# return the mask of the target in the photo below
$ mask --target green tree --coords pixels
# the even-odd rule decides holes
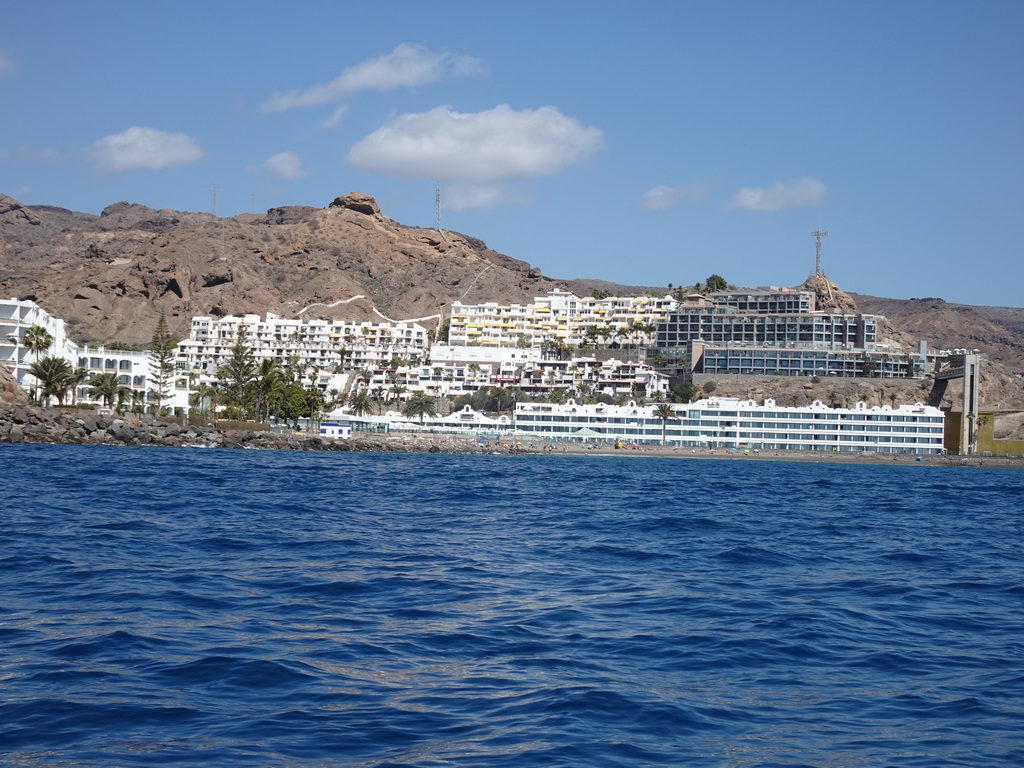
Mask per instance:
[[[72,405],[77,405],[78,391],[79,386],[87,382],[91,374],[86,367],[78,367],[70,374],[69,381],[69,385],[72,396]]]
[[[38,382],[41,387],[41,396],[45,404],[52,395],[57,398],[58,404],[63,405],[63,401],[71,384],[71,379],[74,372],[68,361],[60,357],[49,356],[36,361],[29,366],[29,372]]]
[[[52,345],[54,340],[51,334],[42,326],[34,325],[27,329],[24,335],[23,344],[38,360],[40,355],[48,350]]]
[[[41,326],[35,325],[27,329],[24,335],[22,343],[24,347],[32,353],[36,362],[40,361],[42,353],[48,350],[53,343],[53,338],[49,332]],[[38,389],[33,387],[33,399],[38,399]]]
[[[351,410],[354,415],[361,416],[365,415],[373,410],[373,401],[369,393],[365,388],[357,391],[352,392],[349,399]]]
[[[304,387],[297,381],[290,381],[285,386],[279,406],[280,416],[287,421],[291,422],[294,428],[298,429],[298,419],[310,415],[308,394]]]
[[[308,415],[318,430],[324,411],[326,399],[324,391],[316,386],[311,386],[306,392],[306,400]]]
[[[90,396],[100,398],[107,407],[113,408],[116,403],[131,395],[131,390],[119,384],[117,373],[110,372],[94,375],[88,380]]]
[[[377,404],[378,415],[382,415],[383,410],[383,406],[386,401],[387,389],[380,385],[373,388],[370,393],[372,398]]]
[[[239,409],[243,418],[252,413],[255,402],[255,388],[257,368],[253,354],[246,341],[245,327],[240,325],[237,339],[231,349],[231,357],[221,365],[216,374],[222,389],[222,399],[225,405]]]
[[[671,405],[667,403],[659,403],[655,408],[655,415],[661,419],[662,423],[662,436],[661,443],[663,447],[666,443],[666,439],[667,423],[669,419],[677,419],[676,414]]]
[[[392,396],[391,400],[398,406],[400,404],[402,395],[408,390],[406,386],[395,383],[388,390]]]
[[[152,365],[150,383],[155,397],[157,412],[162,411],[164,403],[170,396],[175,374],[175,357],[177,349],[177,341],[170,333],[167,323],[165,314],[162,311],[152,338],[149,353]]]
[[[870,358],[865,354],[862,358],[862,366],[861,364],[862,375],[869,378],[873,376],[875,371],[877,368],[877,362]]]
[[[275,396],[280,394],[280,369],[276,360],[272,359],[262,359],[255,370],[255,379],[253,385],[255,401],[255,418],[261,421],[269,418],[274,402]]]
[[[709,292],[722,291],[727,289],[728,285],[727,281],[722,277],[716,274],[711,274],[705,282],[705,287]]]
[[[201,383],[196,388],[189,396],[189,403],[190,407],[203,417],[209,417],[215,399],[216,389],[205,383]]]
[[[405,413],[409,418],[419,418],[420,424],[423,425],[425,417],[435,417],[437,414],[435,403],[433,398],[425,392],[420,392],[413,395],[406,404]]]
[[[679,383],[674,386],[671,391],[671,397],[674,402],[679,403],[687,403],[692,402],[698,391],[698,387],[691,383]]]

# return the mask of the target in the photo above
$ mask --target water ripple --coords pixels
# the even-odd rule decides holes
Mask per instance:
[[[4,445],[5,468],[20,482],[0,503],[0,681],[0,750],[12,766],[188,765],[321,767],[548,766],[1016,766],[1024,764],[1024,570],[1021,478],[1016,472],[979,469],[609,458],[275,453]]]

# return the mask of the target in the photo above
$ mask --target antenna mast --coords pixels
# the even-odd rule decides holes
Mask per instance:
[[[815,275],[824,275],[821,266],[821,253],[822,237],[829,237],[829,231],[819,229],[811,232],[811,235],[816,237],[816,262]]]
[[[441,228],[441,190],[440,183],[438,180],[435,187],[435,229],[445,242],[448,242],[447,238],[444,232]]]
[[[441,192],[440,183],[438,180],[435,187],[435,228],[440,234],[441,228],[440,224],[441,222],[441,217],[440,213],[441,209]]]

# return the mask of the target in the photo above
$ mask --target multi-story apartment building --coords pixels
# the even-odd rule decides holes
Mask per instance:
[[[923,375],[927,361],[925,352],[912,353],[880,343],[878,336],[879,317],[872,315],[816,311],[813,293],[778,289],[765,289],[754,292],[726,291],[684,301],[657,327],[656,345],[664,358],[685,359],[691,372],[709,374],[815,375],[912,377]]]
[[[803,407],[781,407],[769,398],[763,404],[731,398],[711,398],[673,407],[674,417],[663,420],[654,407],[631,403],[624,406],[536,403],[518,403],[515,410],[514,427],[516,433],[544,438],[651,444],[665,443],[677,447],[736,450],[794,450],[912,454],[937,454],[943,451],[944,412],[936,408],[922,405],[868,406],[861,401],[853,408],[832,408],[818,401]]]
[[[65,321],[51,316],[33,301],[13,299],[0,301],[0,362],[5,363],[20,383],[24,381],[30,365],[36,361],[36,355],[25,346],[25,334],[31,327],[40,327],[48,333],[53,341],[50,349],[41,356],[54,355],[65,358],[73,365],[78,361],[73,359],[71,350],[74,346],[67,337]]]
[[[178,344],[177,364],[180,368],[208,376],[214,375],[218,366],[231,356],[231,350],[242,332],[256,360],[274,359],[283,364],[294,358],[302,365],[327,370],[338,368],[355,369],[384,367],[395,357],[418,361],[427,354],[429,333],[423,326],[410,322],[399,323],[285,319],[268,312],[265,319],[255,314],[217,318],[198,316],[193,318],[189,337]]]
[[[678,304],[672,297],[639,296],[633,297],[580,298],[569,292],[556,289],[526,305],[489,303],[470,305],[454,302],[452,306],[448,341],[454,346],[487,346],[496,347],[523,346],[540,347],[545,341],[558,341],[571,346],[578,346],[596,338],[596,331],[601,330],[610,335],[603,341],[613,341],[617,334],[641,344],[650,343],[655,325],[664,319]]]
[[[387,399],[404,400],[419,392],[452,399],[488,388],[518,390],[530,397],[558,395],[564,398],[605,395],[612,398],[656,399],[669,394],[668,378],[645,363],[628,360],[581,358],[566,360],[545,359],[537,349],[494,349],[475,347],[451,348],[435,344],[429,364],[373,369],[368,377],[355,382],[358,388],[395,393]]]
[[[90,375],[116,373],[118,386],[125,388],[134,394],[133,400],[148,410],[155,410],[157,406],[152,388],[153,376],[153,363],[149,354],[141,351],[120,350],[76,344],[67,336],[65,320],[53,317],[33,302],[13,299],[0,302],[0,336],[7,344],[0,343],[0,363],[6,363],[24,389],[31,390],[36,384],[29,371],[30,366],[39,358],[50,356],[63,358],[75,369],[83,369]],[[183,375],[175,379],[167,398],[160,405],[166,409],[181,411],[188,408],[188,378]],[[25,346],[25,333],[33,326],[42,328],[50,335],[52,342],[49,349],[36,355]],[[100,400],[91,394],[91,388],[87,380],[76,386],[71,399],[81,403],[99,404]]]

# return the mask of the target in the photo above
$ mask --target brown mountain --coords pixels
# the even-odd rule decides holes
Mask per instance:
[[[601,281],[561,281],[542,276],[539,269],[489,249],[482,241],[464,235],[404,226],[382,215],[374,199],[354,192],[336,199],[327,208],[289,207],[271,209],[265,214],[219,219],[210,214],[155,210],[136,204],[116,203],[97,216],[49,206],[28,207],[0,194],[0,295],[33,299],[53,315],[65,318],[76,341],[145,344],[150,340],[160,313],[165,311],[174,334],[187,335],[191,316],[274,312],[289,317],[310,306],[304,316],[371,318],[375,309],[393,320],[435,316],[452,300],[525,302],[558,286],[581,291],[612,287]],[[356,296],[366,297],[342,305],[338,303]]]
[[[26,206],[0,194],[0,296],[34,299],[49,312],[68,321],[71,336],[78,342],[148,344],[160,313],[165,311],[174,333],[186,336],[191,316],[275,312],[288,318],[309,307],[303,316],[370,318],[380,314],[393,319],[435,318],[424,322],[429,328],[452,301],[524,303],[558,286],[585,295],[596,289],[629,295],[647,290],[593,279],[559,280],[542,275],[538,268],[490,249],[482,241],[466,235],[405,226],[383,215],[372,197],[355,192],[338,198],[325,208],[294,206],[224,219],[209,214],[159,210],[123,202],[109,206],[98,216],[51,206]],[[898,300],[842,293],[834,283],[806,284],[837,309],[883,314],[889,319],[882,335],[908,345],[923,337],[934,348],[977,348],[989,355],[982,398],[988,407],[1024,408],[1024,392],[1016,372],[1024,371],[1024,309],[955,305],[936,299]],[[780,402],[800,396],[824,398],[828,393],[807,393],[805,384],[778,384]],[[905,382],[900,396],[921,399],[920,382]],[[737,381],[735,394],[747,395],[746,384]],[[735,387],[723,384],[723,395]]]
[[[950,303],[938,298],[917,298],[906,300],[889,299],[851,293],[862,312],[882,315],[915,338],[927,340],[932,349],[953,349],[958,348],[979,349],[987,354],[990,361],[1003,363],[1019,374],[1024,374],[1024,308],[980,307]]]

